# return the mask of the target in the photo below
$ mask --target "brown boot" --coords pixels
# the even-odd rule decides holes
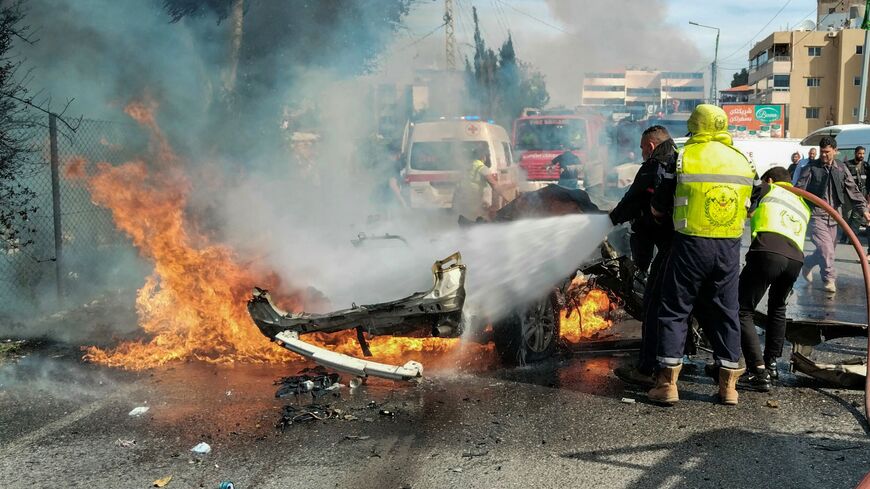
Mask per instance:
[[[721,367],[719,369],[719,391],[718,391],[720,400],[723,404],[730,405],[736,405],[738,402],[738,393],[736,389],[736,384],[739,377],[745,372],[745,368],[733,369]]]
[[[660,368],[655,377],[655,386],[648,393],[648,397],[651,401],[664,404],[671,405],[675,404],[679,399],[677,385],[677,381],[682,365],[678,365]]]

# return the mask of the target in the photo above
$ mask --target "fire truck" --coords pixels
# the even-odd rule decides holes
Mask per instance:
[[[521,177],[525,178],[520,187],[520,191],[533,191],[558,181],[561,169],[551,161],[566,151],[570,151],[579,158],[586,186],[604,183],[596,180],[598,175],[603,181],[603,171],[606,160],[606,144],[601,144],[605,139],[605,119],[598,115],[570,113],[544,113],[533,115],[525,115],[515,120],[513,127],[512,138],[515,152],[522,170]]]

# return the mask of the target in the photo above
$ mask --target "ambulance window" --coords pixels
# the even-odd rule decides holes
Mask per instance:
[[[507,166],[511,166],[512,162],[513,162],[510,144],[506,142],[504,142],[503,144],[502,142],[506,165]]]

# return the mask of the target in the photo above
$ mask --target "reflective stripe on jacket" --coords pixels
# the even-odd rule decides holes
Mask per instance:
[[[803,252],[806,233],[811,213],[810,208],[802,198],[780,187],[791,186],[791,184],[783,182],[778,182],[771,185],[770,190],[759,202],[757,208],[753,214],[751,220],[752,237],[755,238],[759,232],[769,232],[781,235],[792,241]]]
[[[676,184],[673,219],[676,231],[688,235],[712,238],[738,238],[742,235],[753,188],[757,183],[755,169],[742,153],[732,147],[716,141],[685,145],[678,158],[676,172]]]

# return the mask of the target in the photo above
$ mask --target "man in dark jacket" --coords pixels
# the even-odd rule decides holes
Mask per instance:
[[[865,149],[862,145],[855,148],[854,158],[844,162],[859,190],[866,198],[868,194],[867,187],[867,181],[868,167],[865,158]],[[859,236],[859,227],[865,223],[863,216],[854,209],[850,202],[847,201],[844,205],[843,217],[846,219],[856,236]],[[844,244],[848,242],[847,234],[842,230],[840,230],[840,243]]]
[[[661,291],[661,270],[667,258],[673,233],[673,223],[667,219],[657,222],[650,213],[650,200],[655,190],[662,181],[666,168],[675,164],[677,156],[676,147],[666,128],[658,124],[645,130],[642,135],[640,145],[644,161],[633,182],[619,203],[609,214],[614,225],[632,221],[632,254],[635,262],[640,261],[639,266],[644,272],[649,266],[649,261],[644,262],[638,259],[636,250],[641,246],[648,246],[648,256],[652,259],[652,246],[657,250],[651,266],[644,293],[644,316],[642,330],[642,344],[638,366],[617,367],[614,372],[621,379],[627,382],[653,386],[653,374],[656,367],[657,326],[658,322],[657,314]]]
[[[848,202],[852,202],[855,211],[870,221],[865,198],[861,193],[851,174],[842,162],[835,159],[837,151],[836,142],[832,137],[822,137],[819,144],[819,159],[812,161],[802,169],[796,186],[806,190],[824,200],[836,210]],[[825,290],[830,293],[836,293],[836,271],[834,267],[834,255],[837,237],[837,224],[833,217],[827,214],[823,209],[813,206],[810,229],[812,241],[816,249],[805,261],[802,274],[807,283],[812,283],[812,269],[818,265]]]

